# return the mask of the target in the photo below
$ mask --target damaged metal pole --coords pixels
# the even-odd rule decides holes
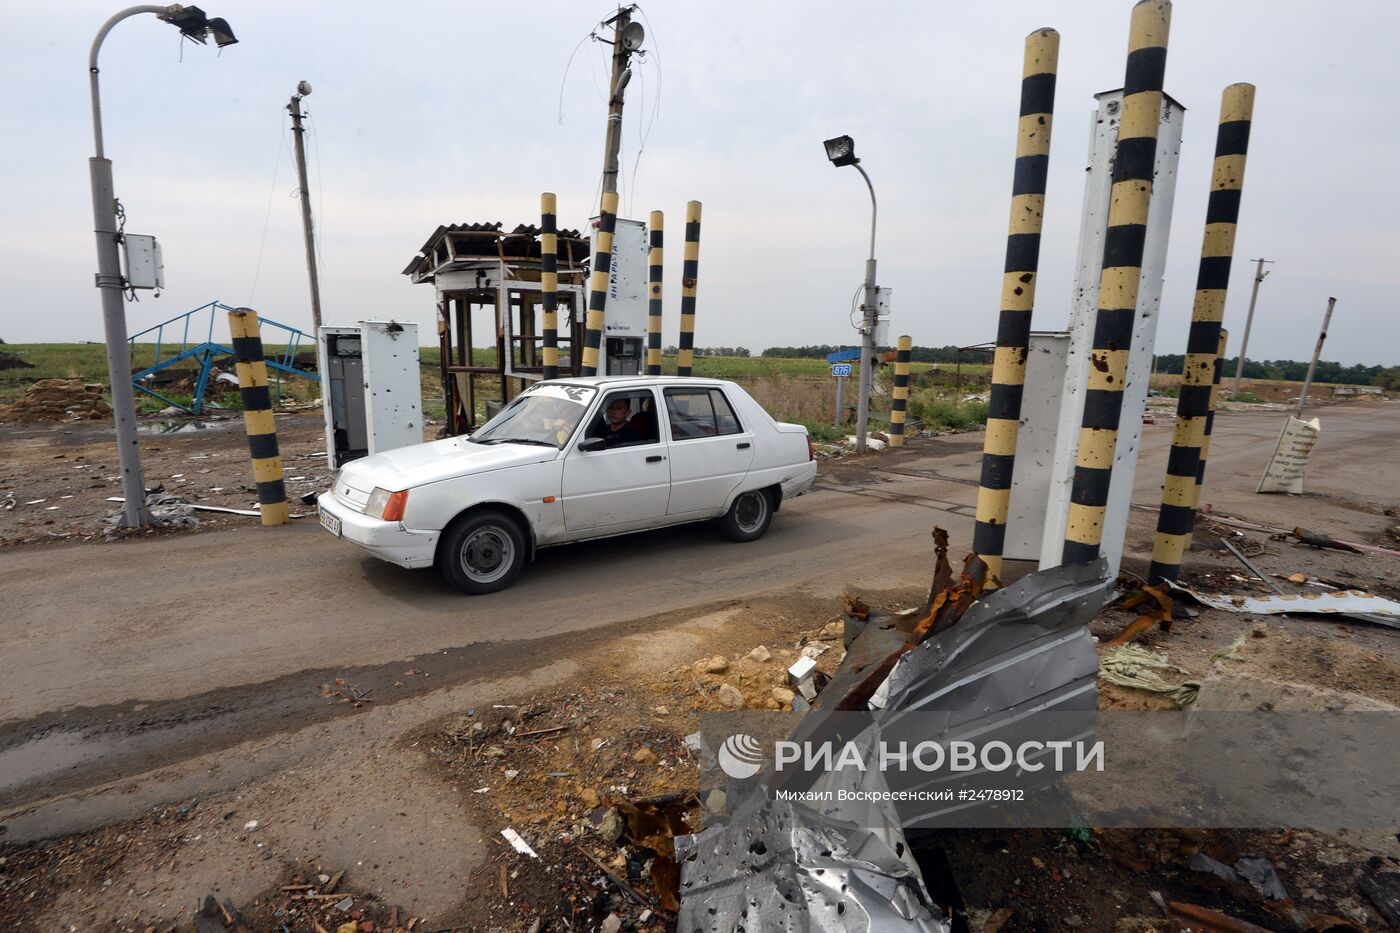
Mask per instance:
[[[699,251],[701,216],[702,204],[698,201],[688,201],[686,210],[685,237],[683,258],[680,329],[677,364],[677,376],[692,376]]]
[[[912,352],[912,338],[907,335],[898,338],[895,362],[895,369],[890,422],[889,443],[891,447],[900,447],[904,445],[906,422],[906,416],[910,391],[910,363]]]
[[[614,191],[605,191],[602,196],[600,213],[591,270],[589,303],[586,319],[581,376],[598,376],[599,354],[609,285],[618,200],[618,194]]]
[[[1146,231],[1152,194],[1171,9],[1169,0],[1142,0],[1133,8],[1123,94],[1122,113],[1113,171],[1109,214],[1105,233],[1099,295],[1084,404],[1062,558],[1065,563],[1084,563],[1098,559],[1117,443],[1125,381],[1135,321]]]
[[[1060,35],[1054,29],[1042,28],[1026,37],[1011,208],[998,325],[972,550],[988,565],[991,586],[999,583],[1021,410],[1040,251]]]
[[[1241,198],[1255,89],[1253,85],[1244,83],[1228,86],[1223,93],[1203,243],[1176,418],[1148,576],[1149,583],[1178,579],[1181,563],[1192,536],[1199,489],[1197,479],[1207,420],[1211,417],[1221,363],[1221,334]]]
[[[1323,323],[1305,379],[1299,401],[1296,417],[1301,419],[1309,397],[1310,389],[1323,345],[1325,341],[1336,301],[1336,297],[1329,297]]]
[[[258,314],[251,309],[241,308],[229,312],[228,316],[245,425],[259,504],[262,524],[266,526],[280,525],[289,522],[289,509],[284,485],[283,470],[271,400]]]
[[[541,281],[542,327],[542,379],[549,380],[558,378],[558,285],[557,262],[558,258],[556,200],[555,194],[546,192],[541,195]]]
[[[663,279],[664,265],[664,216],[662,211],[651,211],[649,221],[648,311],[648,335],[646,376],[662,376]]]

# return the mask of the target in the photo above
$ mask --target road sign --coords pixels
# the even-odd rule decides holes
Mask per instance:
[[[853,368],[850,363],[834,363],[831,367],[831,375],[838,378],[849,377],[852,375]]]
[[[861,356],[861,351],[858,347],[854,349],[841,351],[827,355],[827,362],[835,364],[846,361],[858,360]]]

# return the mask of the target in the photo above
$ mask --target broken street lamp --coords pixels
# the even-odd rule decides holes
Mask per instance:
[[[853,148],[854,146],[852,137],[845,135],[823,141],[827,155],[834,165],[839,167],[856,164],[860,161],[854,154]]]
[[[177,4],[158,14],[159,18],[176,26],[185,37],[202,44],[206,42],[211,34],[219,48],[238,43],[226,20],[222,18],[208,18],[202,10],[195,6],[184,6]]]

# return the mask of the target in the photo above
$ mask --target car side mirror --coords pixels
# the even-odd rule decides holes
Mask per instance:
[[[606,440],[601,437],[590,437],[584,439],[577,445],[577,449],[583,452],[592,452],[606,448]]]

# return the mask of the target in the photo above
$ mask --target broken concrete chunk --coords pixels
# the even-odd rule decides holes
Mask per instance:
[[[760,663],[766,663],[772,659],[772,653],[765,645],[759,645],[750,651],[747,656],[751,660]]]
[[[745,703],[743,695],[737,688],[730,684],[725,683],[720,685],[716,695],[720,703],[728,709],[742,709]]]

